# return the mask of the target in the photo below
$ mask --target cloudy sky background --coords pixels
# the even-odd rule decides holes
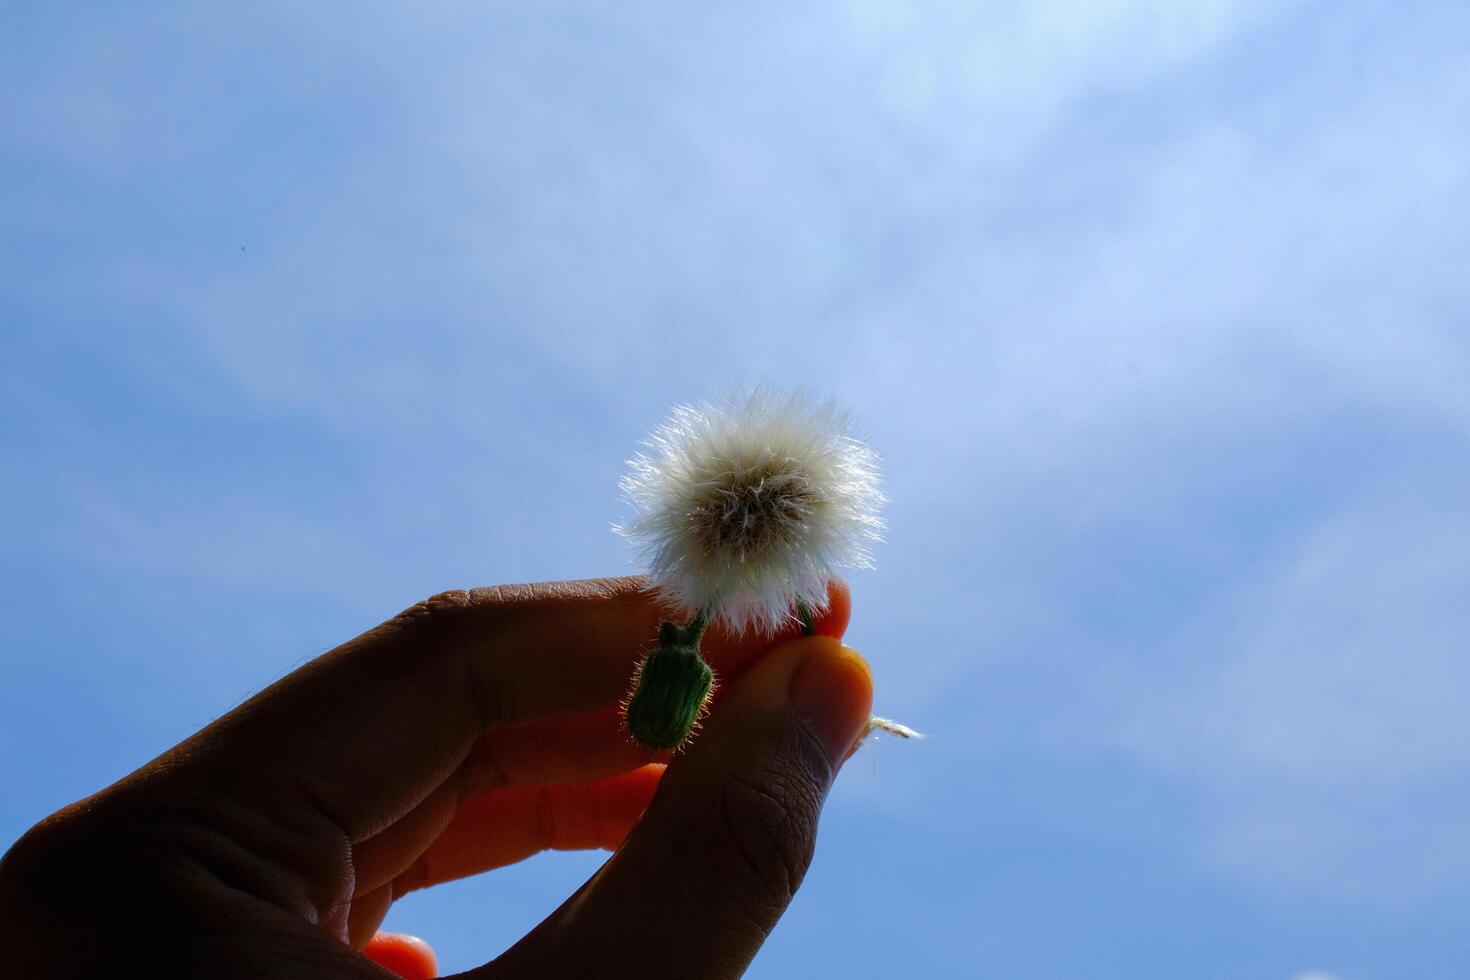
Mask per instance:
[[[1460,3],[1059,0],[946,3],[810,4],[257,4],[221,11],[187,5],[9,4],[0,20],[0,596],[1,839],[136,766],[300,662],[441,588],[634,571],[610,527],[623,460],[672,403],[758,380],[805,385],[848,406],[888,467],[891,533],[875,571],[857,576],[851,641],[876,665],[880,710],[934,734],[922,745],[876,744],[851,762],[829,805],[814,871],[751,976],[1458,978],[1470,953],[1470,275],[1470,7]],[[598,855],[557,855],[404,900],[387,924],[431,939],[449,971],[504,949],[596,868]]]

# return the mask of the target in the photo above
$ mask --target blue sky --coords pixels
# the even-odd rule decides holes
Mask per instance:
[[[635,571],[614,534],[622,462],[671,404],[743,383],[803,384],[848,406],[887,466],[891,531],[875,571],[857,576],[851,640],[876,665],[879,709],[934,734],[921,745],[876,744],[851,762],[828,806],[814,871],[750,975],[1339,979],[1461,977],[1470,953],[1470,344],[1470,8],[1463,3],[1018,1],[981,3],[236,5],[8,4],[0,24],[0,658],[1,838],[130,770],[302,661],[441,588]],[[596,868],[597,855],[557,855],[404,900],[388,924],[429,937],[451,970],[503,949]]]

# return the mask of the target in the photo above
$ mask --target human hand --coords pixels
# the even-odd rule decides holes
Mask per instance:
[[[739,638],[711,629],[704,648],[722,684],[703,732],[673,760],[638,746],[621,731],[617,706],[640,651],[653,641],[661,614],[635,578],[482,589],[438,595],[300,668],[120,782],[41,821],[0,860],[0,976],[384,978],[392,975],[362,954],[393,901],[406,892],[509,864],[546,849],[617,848],[616,854],[559,909],[503,955],[464,976],[495,978],[559,976],[728,977],[742,973],[797,889],[811,858],[819,810],[836,771],[855,745],[870,710],[872,681],[863,660],[839,644],[851,606],[840,584],[813,637]]]

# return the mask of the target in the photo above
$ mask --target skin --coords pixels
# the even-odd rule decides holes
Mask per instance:
[[[437,595],[298,669],[131,775],[38,823],[0,861],[0,977],[390,978],[435,976],[432,951],[420,941],[376,932],[393,901],[407,892],[510,864],[547,849],[616,849],[609,861],[558,910],[502,955],[461,976],[483,978],[566,976],[733,977],[742,973],[790,901],[811,861],[820,809],[837,770],[854,749],[872,701],[871,675],[860,657],[839,643],[851,610],[847,589],[836,584],[815,636],[735,637],[713,628],[703,646],[720,679],[716,699],[699,735],[673,758],[638,747],[621,731],[617,707],[633,669],[664,616],[636,578],[477,589]]]

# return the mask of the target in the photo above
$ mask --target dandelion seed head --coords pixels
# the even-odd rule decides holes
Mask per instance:
[[[621,486],[635,516],[615,529],[638,547],[661,598],[690,614],[707,608],[737,630],[771,630],[790,617],[798,600],[819,611],[827,605],[827,582],[843,568],[871,567],[870,545],[878,540],[882,530],[878,456],[850,433],[850,421],[832,403],[816,404],[804,393],[781,396],[762,388],[742,397],[677,407],[647,440],[648,451],[633,458]]]

